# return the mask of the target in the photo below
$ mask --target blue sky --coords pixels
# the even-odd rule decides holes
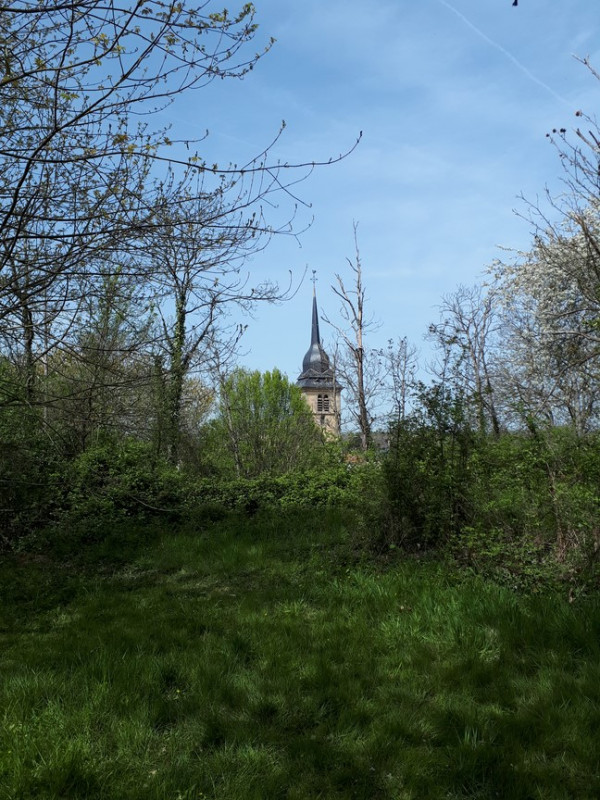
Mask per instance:
[[[359,147],[341,163],[315,171],[297,190],[301,198],[312,207],[300,209],[298,224],[313,222],[299,240],[280,237],[246,266],[256,280],[267,278],[286,281],[290,269],[297,281],[306,269],[317,269],[320,308],[334,319],[339,307],[329,288],[337,271],[347,275],[346,258],[354,256],[353,221],[357,221],[360,251],[370,311],[382,323],[370,343],[375,346],[405,335],[427,355],[423,338],[429,323],[437,320],[440,299],[459,285],[479,282],[484,268],[502,254],[498,247],[527,248],[531,238],[530,225],[514,212],[526,210],[518,195],[534,200],[548,188],[560,191],[560,162],[545,134],[554,127],[576,128],[575,111],[581,108],[592,116],[600,98],[600,85],[575,58],[588,56],[600,68],[600,8],[598,0],[520,0],[516,8],[507,0],[341,0],[256,0],[259,43],[274,35],[277,44],[244,81],[216,83],[172,106],[173,130],[185,136],[201,135],[207,127],[211,135],[203,146],[209,159],[241,163],[268,143],[284,118],[287,128],[273,155],[286,161],[325,160],[350,147],[360,131],[364,133]],[[277,366],[295,380],[310,339],[311,285],[307,278],[293,299],[282,305],[259,307],[248,325],[241,364],[262,371]],[[275,222],[290,210],[283,197],[280,208],[270,211]],[[323,339],[332,334],[322,325]]]

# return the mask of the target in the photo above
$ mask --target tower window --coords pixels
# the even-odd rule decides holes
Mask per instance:
[[[327,413],[330,411],[330,403],[328,394],[319,394],[317,397],[317,412],[320,413],[324,412]]]

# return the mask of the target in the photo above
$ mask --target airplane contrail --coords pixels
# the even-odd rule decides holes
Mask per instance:
[[[500,44],[492,39],[474,24],[463,14],[446,0],[438,0],[438,2],[447,8],[462,20],[473,32],[490,45],[500,51],[506,57],[523,73],[533,82],[547,91],[556,99],[570,108],[572,104],[565,98],[536,76],[510,52]]]

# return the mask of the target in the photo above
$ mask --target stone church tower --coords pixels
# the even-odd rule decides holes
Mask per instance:
[[[309,349],[304,357],[302,371],[297,382],[314,416],[316,423],[328,433],[337,436],[340,432],[341,392],[343,387],[338,384],[328,356],[322,346],[320,339],[316,292],[313,288],[311,344]]]

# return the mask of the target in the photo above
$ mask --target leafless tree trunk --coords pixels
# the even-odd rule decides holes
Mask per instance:
[[[341,275],[336,273],[336,285],[332,286],[333,293],[340,299],[340,315],[344,323],[339,325],[324,316],[325,321],[333,327],[337,334],[341,345],[337,362],[338,375],[345,388],[347,400],[346,404],[359,429],[362,449],[367,450],[372,441],[372,425],[374,414],[373,405],[382,385],[382,377],[383,362],[380,353],[373,351],[368,353],[365,347],[365,334],[375,326],[373,319],[365,317],[365,288],[363,283],[362,270],[357,233],[358,223],[353,224],[355,251],[354,260],[348,258],[347,262],[351,271],[352,285],[348,288]]]

